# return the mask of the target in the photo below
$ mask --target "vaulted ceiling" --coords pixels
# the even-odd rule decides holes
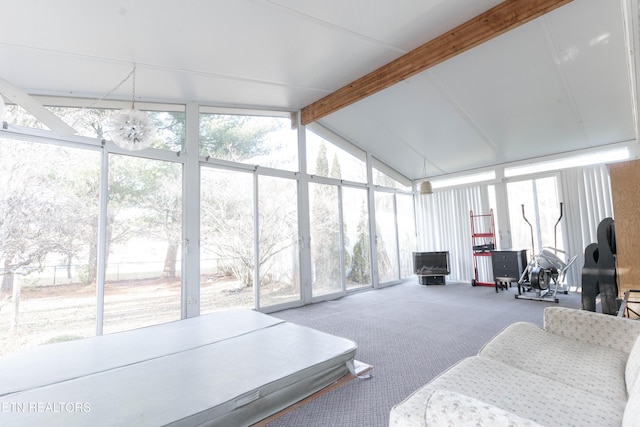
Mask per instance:
[[[62,0],[52,1],[24,0],[17,2],[1,2],[0,78],[30,94],[102,98],[130,72],[133,63],[137,64],[136,95],[141,100],[168,102],[192,101],[213,105],[271,108],[297,112],[475,17],[501,4],[499,0],[200,0],[112,1]],[[636,87],[637,2],[629,0],[574,0],[565,5],[320,118],[317,122],[366,150],[411,179],[437,176],[534,158],[636,140]],[[124,85],[108,97],[129,100],[132,87]],[[534,5],[542,0],[507,0],[511,3]]]

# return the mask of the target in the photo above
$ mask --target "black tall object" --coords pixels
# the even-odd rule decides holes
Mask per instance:
[[[617,300],[618,292],[615,259],[616,250],[614,222],[612,218],[606,218],[600,222],[597,231],[597,237],[598,243],[589,244],[585,249],[585,261],[582,273],[582,307],[584,310],[595,311],[595,300],[597,295],[600,295],[601,300],[602,312],[606,314],[616,315],[618,309]]]

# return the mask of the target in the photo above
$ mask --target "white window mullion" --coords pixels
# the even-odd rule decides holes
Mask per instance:
[[[371,153],[367,153],[367,182],[369,183],[368,190],[369,227],[370,239],[370,256],[372,280],[372,285],[375,289],[379,287],[379,280],[378,257],[377,252],[378,238],[376,228],[375,196],[374,185],[372,185],[373,179],[373,157]]]
[[[183,235],[183,261],[184,271],[182,275],[182,319],[200,315],[200,174],[199,151],[199,105],[189,102],[186,106],[186,131],[185,152],[186,160],[183,171],[183,221],[182,225]]]
[[[103,150],[101,157],[99,204],[98,229],[96,287],[96,335],[103,335],[104,310],[104,291],[106,276],[106,243],[107,221],[108,186],[109,154],[107,150]]]
[[[298,181],[298,202],[299,234],[298,239],[299,245],[300,267],[300,272],[301,299],[305,304],[312,301],[312,272],[310,232],[311,227],[310,220],[309,179],[306,162],[307,158],[306,139],[306,130],[304,126],[298,125],[299,153],[299,164],[300,178]]]
[[[397,274],[396,280],[400,280],[402,276],[401,259],[400,252],[399,227],[398,218],[397,197],[397,193],[393,193],[393,215],[395,231],[395,245],[396,251],[395,256],[398,269]]]
[[[254,296],[254,302],[256,310],[260,310],[261,305],[260,298],[260,248],[259,242],[260,240],[260,233],[259,229],[260,225],[259,214],[259,190],[260,192],[258,175],[255,171],[253,174],[253,216],[254,242],[254,269],[253,274]]]
[[[341,281],[341,290],[346,293],[346,270],[347,266],[345,264],[345,244],[344,225],[343,202],[342,198],[343,198],[342,186],[337,186],[338,192],[338,196],[339,232],[340,249],[339,252],[340,259]]]

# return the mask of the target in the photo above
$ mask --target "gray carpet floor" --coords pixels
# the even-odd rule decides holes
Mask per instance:
[[[389,411],[395,405],[450,366],[465,357],[477,354],[483,345],[505,327],[516,321],[527,321],[542,325],[544,307],[550,306],[581,307],[580,293],[558,294],[559,303],[515,299],[516,287],[496,293],[493,287],[473,287],[467,283],[448,283],[444,286],[423,286],[412,280],[390,287],[353,294],[339,299],[273,313],[275,317],[354,340],[358,344],[357,359],[374,366],[371,379],[352,380],[269,424],[270,427],[313,426],[357,426],[380,427],[388,425]]]

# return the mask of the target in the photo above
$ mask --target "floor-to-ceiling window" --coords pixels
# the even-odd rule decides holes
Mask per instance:
[[[311,178],[309,185],[309,200],[312,297],[315,298],[370,286],[372,282],[368,192],[364,184],[367,182],[366,166],[364,153],[317,127],[312,131],[306,131],[307,153],[307,168]]]
[[[514,248],[527,249],[530,256],[539,253],[542,247],[554,247],[562,250],[564,246],[563,241],[563,222],[558,223],[560,216],[560,204],[555,176],[548,176],[539,178],[511,182],[507,182],[507,193],[512,244]]]
[[[413,274],[412,263],[412,252],[416,250],[415,221],[415,212],[410,182],[379,161],[375,161],[372,170],[372,180],[376,188],[374,192],[376,248],[379,283],[391,283]]]
[[[378,263],[377,266],[380,283],[390,282],[395,281],[400,279],[400,274],[398,252],[397,227],[395,211],[395,198],[393,193],[377,191],[375,193],[376,242]]]
[[[255,255],[254,234],[254,176],[250,172],[219,169],[208,167],[201,167],[200,228],[201,233],[200,244],[200,312],[204,313],[232,307],[254,307],[254,259]]]
[[[156,126],[150,149],[133,152],[115,146],[102,128],[119,103],[114,102],[90,104],[79,100],[53,99],[59,103],[48,109],[79,132],[68,138],[57,136],[18,106],[8,105],[9,138],[2,131],[0,201],[3,211],[0,226],[0,273],[4,290],[0,293],[0,328],[10,332],[11,347],[3,340],[1,353],[44,343],[125,330],[176,320],[191,313],[205,313],[232,307],[249,307],[268,311],[327,298],[377,284],[376,274],[382,258],[386,283],[403,278],[414,235],[409,191],[390,178],[375,184],[367,180],[372,167],[366,153],[329,132],[321,136],[306,130],[305,160],[299,159],[298,150],[304,143],[289,114],[213,108],[201,106],[138,104]],[[379,243],[371,237],[373,209],[379,210]],[[199,238],[191,236],[192,224],[198,224]],[[197,304],[198,311],[184,309]]]
[[[339,187],[335,185],[321,184],[311,182],[309,186],[310,209],[310,242],[312,265],[312,297],[340,292],[342,288],[342,282],[344,263],[344,258],[342,241],[339,196]]]
[[[259,294],[259,307],[267,307],[300,300],[301,291],[300,286],[300,268],[299,249],[297,189],[297,180],[268,176],[258,176],[258,256]]]
[[[365,287],[372,284],[369,230],[368,200],[367,191],[363,188],[313,183],[309,184],[310,202],[310,239],[312,274],[312,296],[317,297]]]
[[[0,228],[2,233],[17,233],[31,242],[25,246],[0,235],[3,290],[0,317],[5,314],[9,320],[7,344],[2,343],[0,353],[50,342],[63,341],[179,319],[181,306],[181,174],[181,162],[165,162],[150,158],[136,158],[109,153],[117,148],[105,142],[104,125],[113,110],[79,106],[87,101],[59,100],[61,106],[46,107],[78,132],[79,137],[61,138],[46,132],[29,132],[26,128],[47,129],[37,119],[17,105],[9,106],[7,120],[11,132],[16,124],[21,140],[3,140],[0,149],[5,151],[0,157],[7,165],[1,171],[8,173],[0,187],[0,199],[14,207],[3,212]],[[177,106],[164,112],[162,108],[146,111],[157,130],[151,142],[156,157],[180,150],[184,139],[184,111]],[[16,216],[15,203],[21,197],[27,197],[21,204],[21,215]],[[176,160],[175,153],[163,156]],[[18,164],[10,165],[13,158]]]
[[[114,332],[181,319],[181,268],[182,258],[181,249],[182,211],[182,164],[116,154],[111,154],[109,158],[107,222],[104,254],[106,258],[104,297],[104,333]]]
[[[96,250],[98,231],[98,216],[100,161],[100,151],[58,146],[49,144],[0,138],[0,355],[46,343],[65,341],[94,335],[96,319]]]
[[[368,194],[366,188],[342,187],[343,225],[345,272],[346,289],[351,290],[371,286],[372,282],[369,229]]]
[[[413,267],[413,253],[416,249],[416,232],[415,219],[414,198],[412,194],[397,193],[396,197],[398,232],[400,267],[401,278],[407,277],[414,274]]]
[[[201,313],[232,307],[268,307],[300,300],[300,269],[298,239],[298,179],[294,172],[298,170],[297,133],[292,127],[290,115],[259,115],[254,111],[235,110],[201,107],[199,117],[199,155],[204,158],[201,168],[200,226],[201,230],[200,289]]]

